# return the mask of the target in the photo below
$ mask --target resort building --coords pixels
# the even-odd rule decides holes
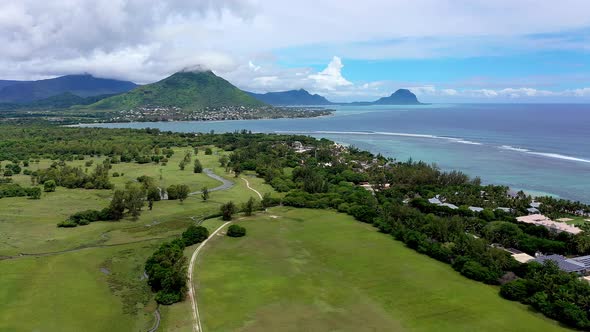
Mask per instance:
[[[540,256],[535,258],[534,261],[542,264],[546,261],[552,261],[556,263],[560,270],[570,273],[576,273],[582,275],[586,274],[590,269],[590,265],[584,263],[584,258],[588,257],[588,261],[590,261],[590,257],[587,256],[574,258],[570,259],[560,255],[549,255],[547,256]],[[583,259],[579,262],[578,259]]]
[[[435,197],[428,199],[428,202],[432,204],[439,205],[443,204],[442,203],[441,200],[440,200],[437,195],[437,197]]]
[[[518,217],[517,220],[521,222],[543,226],[552,231],[557,232],[566,232],[572,234],[577,234],[583,231],[577,227],[561,222],[556,222],[541,214],[533,214],[531,215]]]
[[[524,264],[535,259],[534,257],[516,249],[512,248],[505,248],[498,246],[495,247],[500,248],[510,253],[513,258],[517,261]]]
[[[440,206],[444,206],[454,210],[459,208],[455,205],[450,203],[442,203],[444,204],[440,204]]]
[[[530,207],[532,208],[528,208],[527,211],[530,214],[538,214],[541,212],[536,208]]]
[[[472,206],[468,207],[469,210],[473,212],[478,212],[478,213],[483,211],[484,209],[480,207],[475,207]]]

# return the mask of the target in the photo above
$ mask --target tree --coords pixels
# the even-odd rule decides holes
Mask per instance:
[[[203,169],[203,167],[199,159],[195,158],[194,165],[194,173],[202,173]]]
[[[220,209],[221,215],[222,213],[222,218],[224,221],[228,221],[232,220],[232,215],[236,213],[236,208],[235,204],[231,201],[229,201],[229,202],[222,205]]]
[[[244,227],[234,224],[232,225],[230,225],[227,232],[227,236],[234,237],[242,237],[246,235],[246,230]]]
[[[519,240],[523,232],[516,224],[508,222],[500,221],[496,221],[488,224],[484,227],[483,232],[486,239],[493,243],[499,243],[503,246],[508,247],[515,246]]]
[[[182,233],[182,239],[185,246],[189,246],[203,241],[209,237],[209,233],[208,229],[202,226],[190,225],[186,231]]]
[[[199,148],[198,147],[194,147],[194,155],[197,156],[199,151]]]
[[[182,160],[179,164],[179,166],[180,170],[184,170],[185,168],[186,163],[185,160]]]
[[[209,199],[210,195],[209,191],[207,187],[203,187],[202,190],[201,196],[203,200],[203,201],[207,201]]]
[[[123,215],[125,208],[125,192],[122,190],[115,190],[113,197],[110,203],[109,208],[110,219],[115,220],[120,220],[123,216]]]
[[[170,200],[174,200],[178,199],[178,186],[176,185],[170,185],[167,189],[168,199]]]
[[[205,155],[212,155],[212,153],[213,153],[211,148],[209,147],[208,146],[205,150]]]
[[[250,197],[248,201],[247,202],[243,204],[242,209],[246,216],[250,216],[252,215],[255,208],[256,203],[253,197]]]
[[[125,196],[125,206],[133,217],[133,218],[137,218],[141,214],[141,209],[144,205],[144,199],[146,195],[145,190],[143,186],[133,183],[128,183],[126,187]]]
[[[160,190],[158,187],[154,186],[150,186],[147,190],[147,197],[148,201],[160,201],[161,199]]]
[[[219,159],[220,166],[222,167],[226,167],[227,163],[228,165],[229,159],[226,155],[222,155]]]
[[[29,189],[29,196],[33,199],[40,199],[42,193],[41,188],[37,187],[33,187]]]
[[[178,188],[177,195],[178,193],[178,198],[181,202],[182,203],[188,196],[190,192],[190,188],[187,185],[183,184],[182,185],[178,185],[177,190]]]
[[[55,192],[56,188],[56,182],[53,180],[48,180],[43,183],[44,188],[44,191],[47,192]]]

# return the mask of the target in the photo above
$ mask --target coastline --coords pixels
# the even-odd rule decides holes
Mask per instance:
[[[586,133],[590,120],[589,105],[574,105],[569,108],[551,105],[535,105],[529,108],[518,105],[468,105],[449,107],[442,111],[438,108],[429,110],[427,105],[419,112],[404,111],[405,108],[381,108],[375,112],[374,107],[355,107],[337,108],[332,114],[313,118],[269,119],[259,120],[195,121],[123,123],[88,123],[73,125],[83,127],[131,128],[139,129],[149,127],[165,131],[188,132],[231,132],[244,129],[257,133],[303,134],[328,139],[403,161],[411,158],[437,164],[443,171],[458,170],[473,176],[480,176],[483,182],[507,186],[517,190],[521,189],[535,196],[546,194],[575,201],[590,202],[590,178],[586,177],[590,169],[590,142]],[[556,116],[555,110],[560,110],[562,115]],[[560,128],[570,128],[565,133]],[[542,114],[547,120],[539,118]]]

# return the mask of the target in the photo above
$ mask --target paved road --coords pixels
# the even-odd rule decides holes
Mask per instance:
[[[223,183],[219,186],[214,188],[208,189],[209,192],[224,190],[229,189],[234,186],[234,183],[214,173],[211,169],[207,168],[206,168],[202,171],[209,177],[219,181]],[[196,191],[189,194],[190,195],[195,195],[200,194],[203,192],[201,191]]]
[[[230,223],[229,220],[215,230],[211,235],[196,248],[192,255],[189,265],[188,270],[189,296],[191,300],[192,305],[193,313],[192,312],[194,322],[193,325],[193,332],[202,332],[201,324],[195,292],[193,284],[193,271],[196,259],[199,253],[209,240],[215,236],[220,230]]]
[[[148,332],[156,332],[159,327],[161,319],[159,308],[159,304],[154,313],[155,319],[156,319],[153,326]]]

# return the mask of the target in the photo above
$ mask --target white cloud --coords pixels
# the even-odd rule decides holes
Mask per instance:
[[[590,96],[590,87],[586,87],[588,88],[582,88],[576,89],[572,91],[574,96],[581,97]]]
[[[318,88],[324,90],[333,90],[339,87],[348,86],[352,85],[352,83],[343,77],[341,71],[343,67],[344,67],[340,58],[335,55],[332,60],[324,70],[316,74],[309,75],[308,78],[314,80]]]
[[[255,64],[251,61],[248,62],[248,67],[252,70],[256,72],[257,71],[259,71],[261,67],[259,66],[253,65]]]
[[[466,5],[461,1],[417,0],[410,2],[402,0],[366,0],[362,2],[343,2],[339,0],[301,0],[296,3],[266,0],[57,0],[48,1],[27,0],[1,0],[0,5],[0,45],[0,68],[4,79],[34,79],[85,72],[98,76],[128,79],[141,83],[156,81],[180,69],[198,65],[212,69],[244,89],[264,91],[304,88],[335,98],[358,98],[368,100],[387,95],[399,88],[409,87],[425,98],[458,98],[478,96],[484,98],[534,98],[567,96],[588,97],[590,92],[585,88],[554,92],[532,82],[500,82],[496,86],[419,82],[373,81],[353,82],[342,75],[343,59],[380,59],[450,57],[456,58],[534,50],[561,49],[589,50],[590,36],[584,28],[590,27],[590,2],[583,0],[563,0],[558,4],[549,1],[475,0]],[[316,63],[330,58],[337,54],[325,69],[319,72],[296,63]],[[581,30],[573,39],[564,32]]]

